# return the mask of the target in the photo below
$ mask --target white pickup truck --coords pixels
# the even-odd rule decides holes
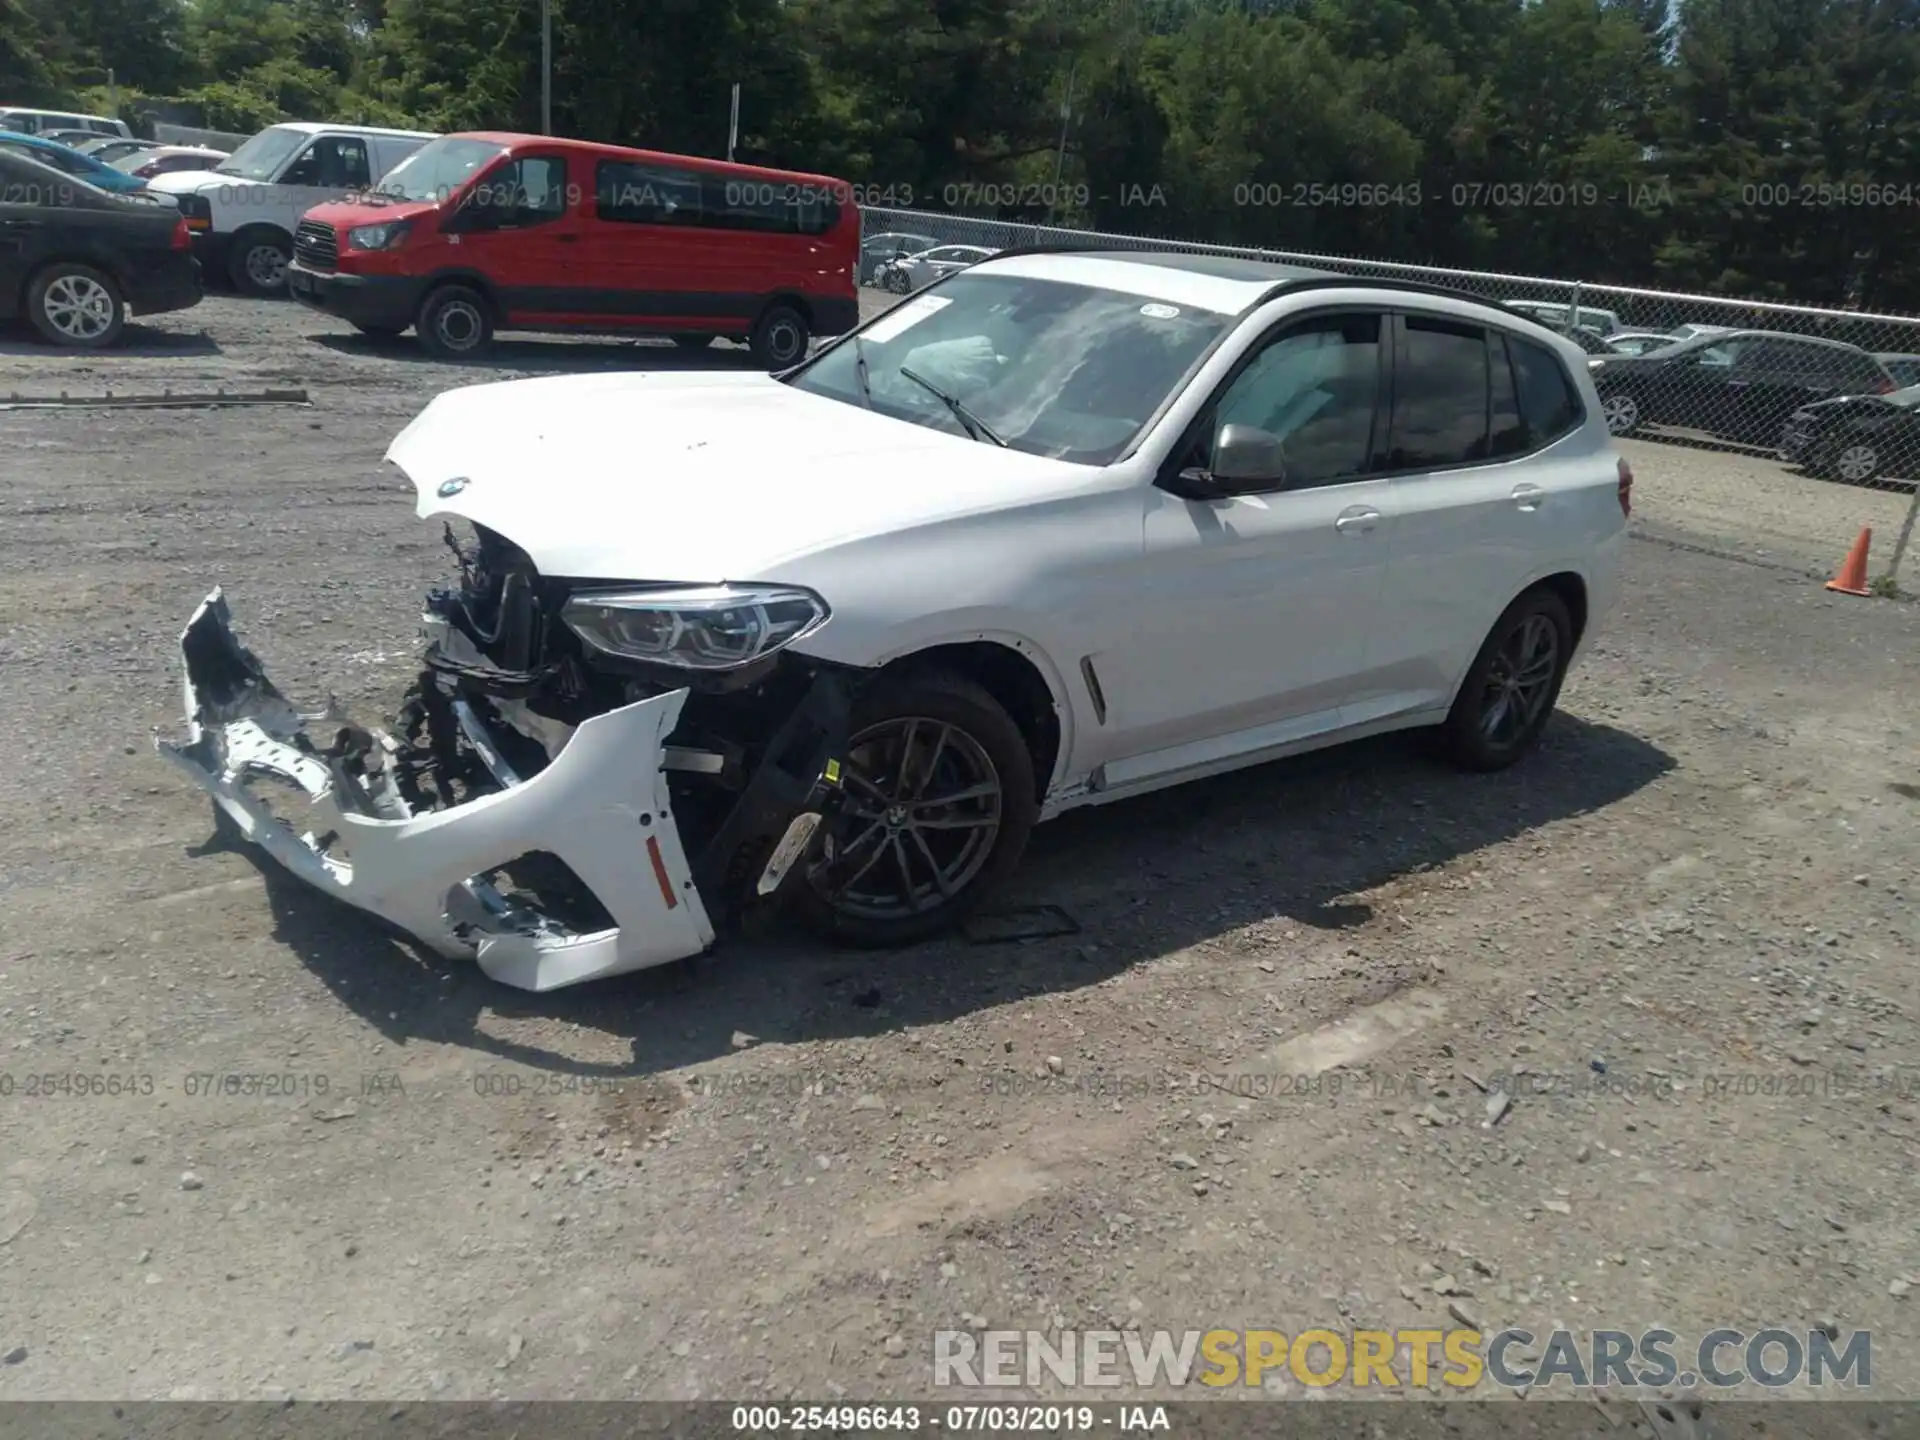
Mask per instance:
[[[151,189],[175,196],[194,236],[194,250],[209,274],[225,274],[242,294],[264,295],[282,292],[298,219],[313,207],[365,189],[435,136],[431,133],[312,122],[290,122],[270,127],[253,136],[214,170],[177,172],[153,177]]]

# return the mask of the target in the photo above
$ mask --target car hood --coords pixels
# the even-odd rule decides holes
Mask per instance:
[[[775,579],[782,564],[841,544],[1072,492],[1099,476],[1099,470],[973,441],[800,391],[761,373],[695,371],[552,377],[467,387],[440,395],[393,441],[386,456],[415,484],[420,517],[459,517],[497,532],[520,547],[543,574],[557,577],[713,583]]]
[[[255,183],[240,180],[236,177],[217,174],[212,171],[175,171],[156,176],[147,182],[150,188],[175,195],[198,193],[205,189],[224,185],[237,186]]]
[[[431,201],[401,201],[379,204],[351,201],[337,201],[320,204],[304,212],[302,219],[317,222],[342,231],[355,227],[413,219],[436,211],[438,207]]]

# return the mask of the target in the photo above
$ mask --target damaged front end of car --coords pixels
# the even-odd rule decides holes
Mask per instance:
[[[447,957],[472,957],[495,980],[538,992],[692,957],[781,889],[840,800],[841,763],[858,672],[807,659],[786,648],[827,621],[826,604],[809,592],[782,587],[679,586],[550,579],[506,538],[477,525],[468,544],[447,536],[459,560],[459,581],[426,597],[424,668],[388,731],[358,728],[329,705],[317,715],[297,712],[235,636],[223,592],[214,590],[182,632],[187,737],[155,745],[209,794],[238,831],[314,887],[400,926]],[[256,787],[306,805],[300,821],[281,819]]]

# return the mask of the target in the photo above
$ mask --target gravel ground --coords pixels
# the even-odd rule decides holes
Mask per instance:
[[[416,597],[444,557],[378,456],[430,394],[476,375],[364,341],[294,308],[221,299],[143,328],[129,354],[58,358],[24,341],[0,347],[0,390],[308,387],[311,408],[9,414],[0,546],[0,719],[14,758],[0,769],[0,1113],[0,1398],[825,1398],[927,1394],[935,1328],[1446,1325],[1451,1310],[1488,1327],[1871,1327],[1877,1392],[1912,1396],[1920,1261],[1915,876],[1920,853],[1920,610],[1830,595],[1800,576],[1647,538],[1629,547],[1625,607],[1574,676],[1543,751],[1509,774],[1471,779],[1434,766],[1406,739],[1366,744],[1064,819],[1040,832],[1014,898],[1064,906],[1082,933],[1003,947],[946,942],[883,958],[764,938],[690,965],[541,999],[427,957],[214,839],[207,803],[151,754],[149,728],[177,722],[177,628],[216,579],[283,689],[381,714],[412,671]],[[1683,544],[1728,538],[1687,524],[1741,514],[1750,549],[1812,509],[1810,482],[1714,454],[1638,445],[1639,503]],[[668,347],[527,341],[507,343],[492,374],[694,362]],[[29,1075],[113,1076],[134,1093],[27,1096]],[[209,1077],[262,1075],[290,1094],[206,1094]],[[1489,1125],[1489,1087],[1514,1103]]]

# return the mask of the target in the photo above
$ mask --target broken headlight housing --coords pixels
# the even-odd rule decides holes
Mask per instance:
[[[627,660],[662,664],[702,671],[726,671],[750,664],[817,630],[831,614],[825,602],[811,591],[790,587],[723,585],[656,589],[628,589],[577,593],[566,602],[562,617],[570,629],[593,651]]]

